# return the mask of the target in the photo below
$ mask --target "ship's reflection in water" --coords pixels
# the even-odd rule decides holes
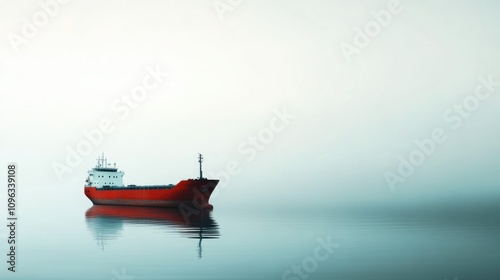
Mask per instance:
[[[85,212],[87,226],[94,236],[102,251],[103,249],[114,240],[122,236],[124,230],[124,225],[139,225],[164,226],[170,230],[179,233],[187,238],[195,239],[199,239],[198,248],[198,258],[202,258],[202,239],[215,239],[220,237],[218,224],[213,220],[211,210],[197,211],[196,213],[190,212],[183,212],[176,208],[137,207],[123,206],[110,206],[94,205]]]

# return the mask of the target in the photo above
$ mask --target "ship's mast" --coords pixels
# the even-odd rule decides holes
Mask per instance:
[[[104,163],[104,154],[103,152],[101,156],[97,158],[97,166],[95,167],[102,167],[102,166]]]
[[[97,158],[97,167],[106,167],[108,166],[107,159],[107,157],[106,159],[103,152],[100,157]]]
[[[203,179],[202,170],[202,164],[203,158],[202,154],[199,153],[198,161],[199,163],[200,175],[199,179]]]

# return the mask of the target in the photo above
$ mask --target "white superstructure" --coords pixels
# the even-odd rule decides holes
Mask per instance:
[[[99,188],[116,187],[124,187],[123,180],[124,171],[119,171],[116,167],[116,162],[111,168],[111,164],[107,164],[107,160],[103,155],[97,159],[97,163],[95,167],[88,171],[89,176],[87,178],[86,182],[86,186]]]

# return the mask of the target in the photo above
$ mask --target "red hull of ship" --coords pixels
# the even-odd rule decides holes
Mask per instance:
[[[193,206],[197,208],[212,208],[208,201],[219,180],[201,179],[190,179],[181,181],[172,188],[130,188],[126,187],[118,189],[101,189],[86,186],[84,189],[85,195],[92,201],[94,205],[119,205],[140,206],[163,207],[178,207],[181,205],[186,205]]]

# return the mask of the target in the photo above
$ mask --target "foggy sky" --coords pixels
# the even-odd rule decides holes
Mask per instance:
[[[203,153],[205,175],[222,179],[218,194],[210,201],[216,206],[280,206],[321,208],[336,205],[447,203],[498,197],[500,162],[498,155],[500,86],[465,116],[454,110],[481,85],[479,77],[500,81],[499,4],[493,1],[400,1],[398,12],[382,25],[366,46],[356,47],[356,36],[375,20],[374,15],[387,10],[390,1],[241,1],[222,13],[218,1],[72,1],[58,5],[59,9],[32,37],[13,47],[13,34],[21,36],[27,20],[32,22],[34,15],[43,10],[38,1],[0,1],[0,162],[4,171],[9,161],[19,164],[20,188],[26,211],[55,195],[67,197],[74,204],[91,205],[83,193],[84,181],[97,156],[103,152],[124,171],[126,184],[167,184],[198,176],[197,153]],[[441,129],[446,137],[412,174],[392,190],[383,175],[387,172],[397,174],[401,157],[406,159],[418,148],[414,141],[430,138],[434,129]],[[103,119],[110,120],[113,127],[82,161],[59,179],[54,172],[54,162],[65,164],[69,151],[86,139],[83,132],[96,130]],[[152,68],[169,74],[133,108],[124,101],[149,74]],[[342,48],[343,43],[358,49],[347,58]],[[251,139],[269,133],[264,144],[260,139],[256,147]],[[228,162],[234,175],[227,181],[221,172],[228,172]],[[283,120],[283,109],[291,118]]]

